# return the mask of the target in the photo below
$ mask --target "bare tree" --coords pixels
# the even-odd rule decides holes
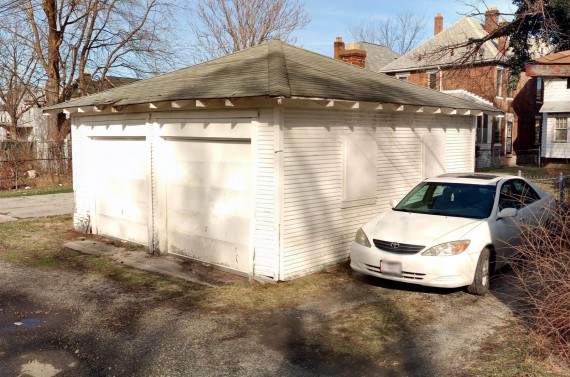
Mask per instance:
[[[425,18],[416,14],[411,10],[406,10],[390,18],[379,20],[373,20],[366,22],[353,24],[349,26],[349,31],[353,40],[373,43],[387,47],[400,54],[404,54],[408,52],[418,45],[423,35],[426,25]]]
[[[501,17],[505,19],[494,31],[480,38],[470,40],[452,48],[464,48],[463,60],[468,60],[478,53],[484,43],[490,40],[508,39],[508,51],[501,51],[506,55],[505,60],[511,67],[515,82],[529,60],[536,58],[540,46],[547,46],[549,50],[558,51],[570,49],[570,2],[566,0],[513,0],[514,12],[501,12]],[[470,9],[468,16],[481,18],[485,13],[488,7],[484,0],[464,0],[464,5]]]
[[[169,46],[169,2],[156,0],[17,0],[10,2],[14,14],[25,15],[22,25],[30,30],[31,36],[28,42],[33,49],[45,76],[44,88],[47,105],[53,105],[68,99],[71,92],[69,88],[76,85],[80,92],[85,92],[86,84],[92,81],[86,79],[86,72],[102,80],[111,72],[140,76],[144,76],[174,65],[176,54]],[[48,138],[59,144],[69,132],[69,123],[62,114],[48,120]]]
[[[19,26],[19,19],[11,18],[3,21],[0,27],[0,103],[6,117],[2,121],[9,134],[9,139],[18,140],[17,126],[24,115],[41,100],[43,91],[39,88],[40,81],[38,74],[38,61],[32,49],[26,43],[29,36],[25,34],[26,30]]]
[[[203,0],[195,3],[192,9],[194,23],[191,26],[196,39],[195,49],[196,53],[195,60],[201,61],[236,52],[272,39],[279,39],[289,42],[296,42],[290,35],[296,30],[301,29],[309,23],[309,18],[302,5],[296,0]]]

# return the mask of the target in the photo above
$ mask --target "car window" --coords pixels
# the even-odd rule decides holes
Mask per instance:
[[[524,205],[528,205],[535,202],[536,201],[541,199],[540,195],[526,182],[522,181],[518,181],[521,187],[521,198]]]
[[[509,180],[502,185],[499,200],[499,210],[506,208],[515,208],[520,209],[540,199],[540,195],[526,182],[522,180]]]
[[[488,186],[440,182],[424,182],[414,188],[393,210],[400,211],[430,214],[444,216],[449,216],[475,218],[485,218],[490,215],[494,202],[496,186]]]

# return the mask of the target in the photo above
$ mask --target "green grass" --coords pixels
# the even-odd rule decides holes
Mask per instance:
[[[25,196],[40,195],[62,193],[66,193],[73,192],[73,188],[72,185],[64,185],[60,186],[57,186],[41,188],[33,188],[25,190],[26,189],[10,190],[6,190],[0,191],[0,198],[4,198]]]

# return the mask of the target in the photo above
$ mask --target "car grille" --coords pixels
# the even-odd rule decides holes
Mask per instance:
[[[426,246],[418,245],[414,245],[394,242],[390,241],[386,241],[374,239],[373,241],[375,246],[380,249],[387,252],[399,254],[415,254],[422,250]]]

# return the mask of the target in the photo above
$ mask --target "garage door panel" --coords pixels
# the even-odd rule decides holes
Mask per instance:
[[[247,271],[248,265],[248,247],[233,244],[222,241],[209,238],[191,235],[179,234],[172,231],[169,235],[169,241],[171,244],[170,251],[176,254],[184,255],[189,257],[241,271]],[[184,248],[179,248],[175,245],[184,245]]]
[[[115,139],[96,139],[92,141],[95,154],[98,160],[94,167],[96,228],[97,233],[147,245],[148,241],[148,214],[149,190],[147,180],[147,145],[144,139],[113,138]]]
[[[251,143],[242,141],[214,140],[178,140],[167,140],[165,165],[168,169],[166,192],[167,200],[167,232],[169,252],[183,255],[224,266],[241,271],[247,271],[249,250],[249,230],[251,206]]]
[[[99,225],[98,230],[100,234],[107,235],[115,237],[119,237],[126,240],[133,242],[144,244],[147,242],[147,237],[148,229],[146,223],[137,223],[132,221],[119,219],[104,215],[99,215],[98,218]]]
[[[180,141],[179,140],[169,142],[169,159],[174,161],[195,162],[215,162],[224,161],[236,163],[248,163],[251,161],[249,143],[237,141],[226,141],[194,140]]]
[[[171,184],[188,186],[218,188],[248,192],[250,189],[250,181],[248,178],[251,173],[251,168],[250,163],[237,163],[221,162],[217,163],[207,162],[186,162],[178,164],[176,169],[172,173]]]
[[[106,201],[101,201],[98,207],[98,215],[103,216],[120,219],[127,221],[131,221],[135,223],[145,223],[148,216],[148,212],[145,207],[145,203],[140,203],[136,202],[126,203],[120,207],[106,203]]]
[[[220,240],[245,246],[247,246],[249,239],[249,235],[242,230],[248,229],[249,223],[249,219],[244,217],[218,216],[207,212],[178,211],[170,213],[176,215],[176,221],[172,221],[169,227],[171,231],[181,234],[192,235]]]
[[[168,208],[169,212],[173,210],[191,210],[218,215],[234,216],[249,217],[249,211],[243,211],[250,206],[249,196],[243,192],[222,190],[218,189],[208,189],[197,187],[191,187],[175,186],[168,189]]]

